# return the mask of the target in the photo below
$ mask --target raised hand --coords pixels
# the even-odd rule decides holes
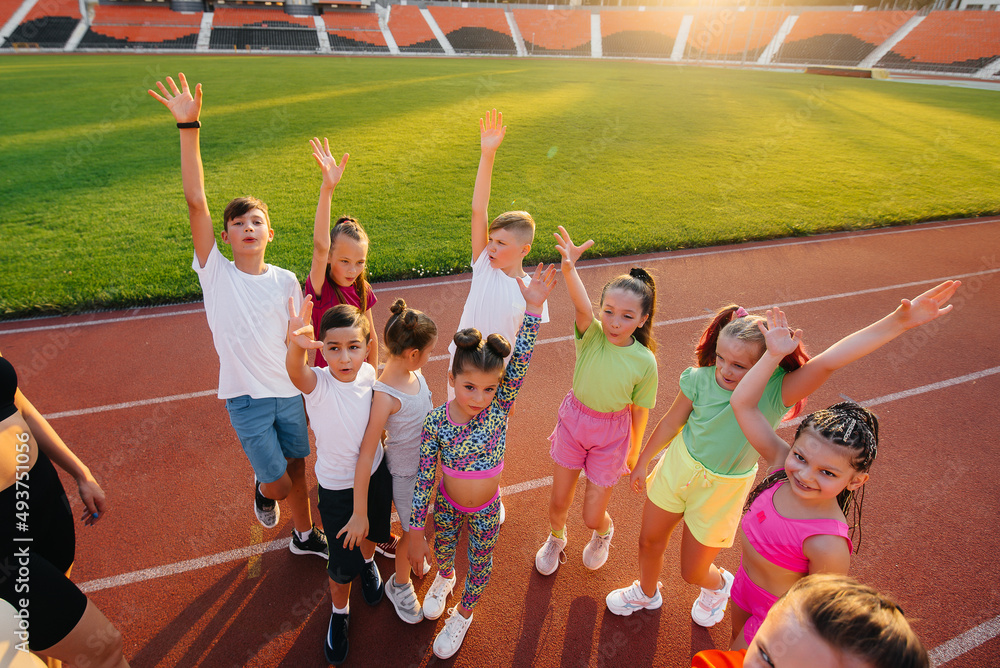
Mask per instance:
[[[573,269],[575,264],[585,251],[594,245],[594,241],[591,239],[578,246],[574,244],[568,232],[561,224],[558,228],[559,232],[553,234],[557,242],[555,247],[562,257],[561,268],[564,271]]]
[[[952,310],[953,305],[947,303],[961,285],[961,281],[951,280],[942,283],[916,297],[912,301],[904,298],[893,314],[906,330],[929,322],[947,313]]]
[[[506,130],[506,126],[503,126],[503,115],[494,108],[491,112],[487,112],[484,118],[480,119],[481,141],[481,150],[484,152],[488,151],[495,152],[499,147],[503,140]]]
[[[309,141],[313,149],[313,155],[322,172],[323,180],[322,188],[334,189],[338,184],[346,167],[349,157],[348,152],[343,155],[339,166],[330,151],[328,139],[324,137],[322,144],[318,138],[315,137]]]
[[[288,303],[289,316],[288,335],[289,341],[304,349],[322,349],[322,343],[314,340],[314,330],[310,320],[313,308],[312,295],[307,295],[298,314],[295,314],[294,299],[289,296]]]
[[[759,321],[758,326],[765,339],[767,352],[783,357],[794,352],[801,342],[803,334],[801,329],[792,331],[788,326],[784,312],[776,308],[766,310],[767,324]]]
[[[163,95],[158,94],[150,89],[148,93],[167,107],[179,123],[198,121],[202,104],[202,87],[200,83],[196,85],[195,94],[191,94],[186,78],[182,72],[178,76],[181,86],[179,90],[172,78],[168,76],[167,80],[170,90],[161,82],[157,80],[156,84]]]
[[[545,266],[543,262],[536,267],[530,282],[527,286],[520,279],[516,279],[521,293],[525,300],[527,306],[532,307],[540,308],[550,294],[556,283],[556,273],[554,265]]]

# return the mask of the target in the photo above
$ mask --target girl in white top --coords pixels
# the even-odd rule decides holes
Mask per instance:
[[[361,447],[354,487],[356,496],[354,514],[346,527],[348,538],[361,539],[368,533],[367,504],[369,477],[364,474],[377,451],[382,433],[386,431],[385,454],[392,477],[392,494],[403,532],[395,557],[395,572],[385,584],[385,592],[400,618],[407,623],[416,624],[424,617],[410,578],[411,568],[407,555],[409,545],[411,506],[419,462],[419,453],[424,420],[433,407],[430,391],[420,371],[431,355],[437,340],[437,328],[433,320],[420,311],[408,308],[403,299],[396,299],[384,331],[384,341],[388,354],[383,371],[374,385],[374,394],[368,424]]]

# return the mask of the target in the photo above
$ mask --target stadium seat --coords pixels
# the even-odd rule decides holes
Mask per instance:
[[[287,14],[278,9],[263,9],[239,7],[218,7],[215,11],[209,45],[211,50],[268,50],[291,51],[319,51],[319,42],[312,16],[296,16]]]
[[[412,5],[393,5],[390,12],[388,26],[401,52],[418,52],[443,53],[444,51],[430,27],[424,19],[417,7]]]
[[[913,11],[804,11],[799,16],[795,24],[783,42],[774,62],[794,64],[823,64],[837,66],[856,66],[875,49],[915,15]]]
[[[604,56],[631,57],[670,58],[684,13],[679,11],[670,11],[602,10],[601,16],[602,52]]]
[[[36,4],[3,44],[3,48],[17,48],[21,46],[58,49],[63,48],[82,17],[77,0],[47,0]]]
[[[450,7],[430,7],[429,11],[457,53],[480,54],[515,55],[516,48],[503,9],[481,9]]]
[[[749,62],[756,61],[790,13],[786,10],[780,9],[761,8],[738,11],[734,9],[704,10],[696,12],[687,43],[685,57],[691,59]]]
[[[1000,57],[1000,11],[933,11],[887,54],[881,58],[877,66],[890,69],[902,69],[939,72],[974,73]]]
[[[145,48],[193,50],[196,44],[202,17],[201,13],[183,13],[172,11],[168,6],[147,6],[131,4],[114,5],[96,5],[91,25],[78,46],[77,50],[96,49],[114,49]]]
[[[360,52],[387,53],[389,50],[378,23],[378,16],[374,11],[330,10],[324,12],[323,17],[324,23],[332,50],[342,52]]]
[[[524,42],[528,55],[566,55],[591,56],[591,13],[586,10],[561,9],[514,9],[513,14]]]

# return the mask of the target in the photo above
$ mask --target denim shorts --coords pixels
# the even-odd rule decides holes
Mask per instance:
[[[298,395],[288,398],[253,398],[248,395],[225,399],[232,425],[251,464],[257,479],[263,483],[271,483],[281,478],[286,469],[286,459],[305,458],[310,454],[307,425],[302,397]]]

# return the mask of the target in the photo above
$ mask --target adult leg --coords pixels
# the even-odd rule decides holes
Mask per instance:
[[[610,528],[612,520],[607,510],[613,489],[612,487],[602,487],[587,479],[583,512],[584,522],[588,528],[595,530],[600,534],[606,534]]]
[[[662,509],[648,499],[644,503],[642,522],[639,539],[639,581],[644,594],[648,597],[656,596],[657,584],[663,565],[666,547],[672,532],[677,525],[683,518],[683,513],[671,513]]]
[[[93,602],[88,600],[87,607],[81,619],[67,636],[50,647],[38,652],[44,655],[74,665],[86,665],[95,668],[128,668],[129,665],[122,654],[122,639],[120,633],[96,606]]]
[[[553,485],[550,495],[549,518],[552,531],[561,531],[565,528],[569,510],[574,498],[576,486],[581,470],[577,469],[570,469],[555,463],[553,477]]]
[[[312,527],[311,511],[306,483],[306,466],[304,458],[288,458],[285,476],[289,479],[290,488],[287,494],[287,500],[291,511],[294,528],[301,533],[310,531]]]
[[[711,590],[718,590],[725,584],[720,571],[713,562],[721,548],[705,546],[698,542],[685,524],[683,532],[681,550],[681,575],[686,582]]]

